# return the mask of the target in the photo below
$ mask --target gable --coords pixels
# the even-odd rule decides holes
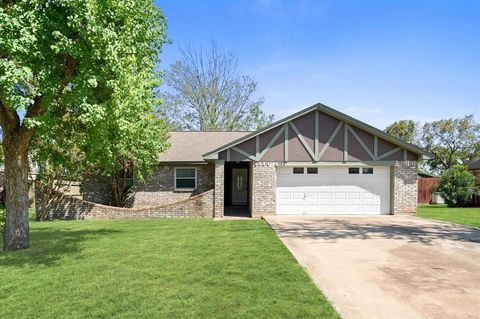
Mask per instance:
[[[338,161],[346,162],[351,161],[380,161],[417,160],[423,155],[429,155],[427,152],[418,147],[395,138],[379,130],[339,112],[322,105],[316,105],[293,115],[266,128],[237,141],[231,145],[227,145],[220,149],[206,154],[205,158],[215,157],[229,161],[286,161],[301,162]]]

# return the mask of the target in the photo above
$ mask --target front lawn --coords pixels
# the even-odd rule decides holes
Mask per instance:
[[[264,221],[232,221],[216,222],[205,219],[177,220],[97,221],[62,221],[38,223],[31,222],[31,249],[0,254],[0,318],[339,318],[336,313],[321,293]]]
[[[480,208],[476,207],[462,208],[450,208],[445,205],[419,205],[417,209],[417,215],[420,217],[435,219],[460,224],[472,226],[476,227],[480,227]]]

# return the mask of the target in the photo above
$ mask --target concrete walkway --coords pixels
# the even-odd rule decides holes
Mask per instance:
[[[423,318],[442,319],[480,318],[480,230],[406,216],[340,216],[312,217],[274,216],[265,218],[302,266],[303,265],[317,284],[344,319],[379,318],[394,318],[419,319]]]

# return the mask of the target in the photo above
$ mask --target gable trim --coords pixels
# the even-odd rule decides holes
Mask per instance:
[[[374,136],[374,156],[376,150],[378,149],[377,143],[378,137],[379,137],[400,147],[404,148],[417,154],[421,154],[428,158],[433,158],[433,154],[415,145],[405,142],[400,139],[390,135],[368,124],[353,118],[348,115],[320,103],[318,103],[269,125],[264,128],[231,142],[226,144],[203,155],[205,159],[214,159],[218,158],[218,153],[237,145],[245,141],[258,136],[265,132],[280,126],[288,122],[312,111],[316,111],[316,115],[320,111],[352,126],[357,127],[373,135]],[[270,148],[279,136],[285,129],[283,126],[272,139],[262,153],[256,158],[260,160]],[[378,153],[376,157],[379,160],[389,155],[383,154],[378,157]],[[321,157],[319,153],[318,159]],[[317,132],[317,126],[315,130]]]

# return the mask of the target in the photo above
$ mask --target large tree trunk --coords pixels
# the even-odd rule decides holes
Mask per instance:
[[[29,190],[28,181],[28,173],[29,169],[27,152],[30,139],[25,136],[10,136],[5,132],[4,140],[5,160],[5,177],[6,201],[6,220],[4,232],[4,250],[27,249],[29,245],[29,230],[28,219],[29,201],[28,194]]]

